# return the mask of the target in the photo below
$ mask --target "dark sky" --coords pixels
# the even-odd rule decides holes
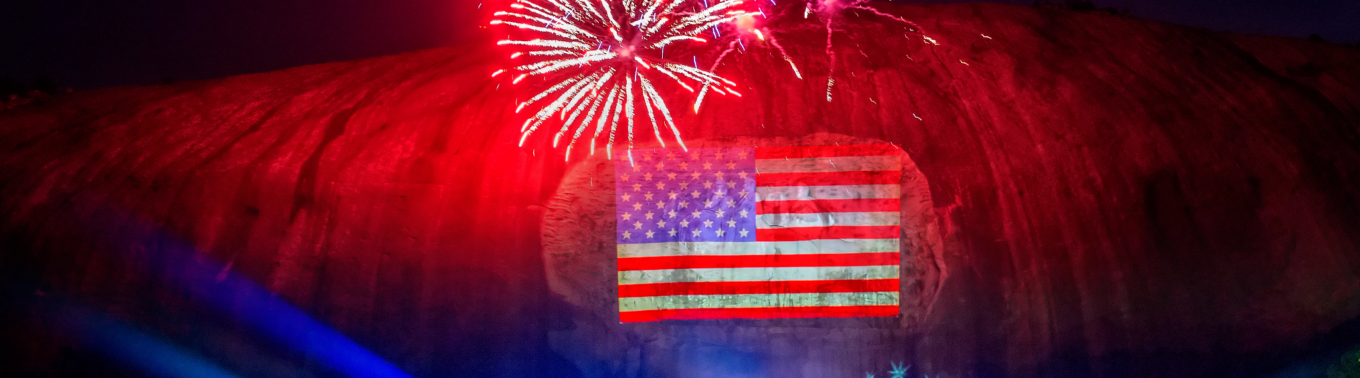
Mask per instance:
[[[385,55],[454,44],[466,37],[480,18],[477,0],[0,0],[0,77],[27,81],[44,74],[61,85],[78,89],[152,83],[168,79],[189,80],[274,70],[301,65]],[[1134,16],[1227,31],[1300,37],[1316,33],[1333,42],[1355,43],[1360,40],[1360,0],[1096,0],[1097,6],[1127,9]],[[1032,0],[1000,1],[1028,5]]]

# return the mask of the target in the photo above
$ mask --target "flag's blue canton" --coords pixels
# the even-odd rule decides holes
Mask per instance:
[[[627,152],[615,155],[617,243],[705,242],[726,241],[755,241],[755,161],[753,148],[713,148],[709,149],[646,149],[632,150],[631,162]]]

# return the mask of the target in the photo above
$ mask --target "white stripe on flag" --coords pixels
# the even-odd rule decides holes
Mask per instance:
[[[679,309],[744,308],[779,307],[838,306],[898,305],[898,292],[854,292],[849,293],[742,294],[734,295],[688,295],[620,298],[620,311],[637,311]]]
[[[618,257],[693,256],[716,255],[721,256],[738,255],[791,254],[827,254],[881,252],[899,252],[899,239],[824,239],[817,240],[782,242],[700,242],[666,243],[622,244],[617,245]]]
[[[762,214],[757,216],[756,223],[757,228],[806,227],[845,226],[894,226],[900,224],[900,213],[888,212],[845,212],[843,213],[799,213],[777,214]]]
[[[889,156],[859,156],[837,157],[823,157],[792,159],[762,159],[754,161],[756,170],[761,173],[816,172],[872,171],[888,171],[901,169],[901,159],[899,155]]]
[[[788,281],[878,279],[898,278],[898,265],[883,265],[877,266],[827,267],[747,268],[680,269],[629,271],[618,272],[619,285],[655,283],[688,282],[729,282],[752,281]]]
[[[815,199],[826,200],[872,198],[899,198],[899,185],[830,185],[826,186],[782,186],[756,187],[757,200],[762,201],[807,200]]]

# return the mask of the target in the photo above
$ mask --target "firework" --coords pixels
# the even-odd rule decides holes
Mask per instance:
[[[620,120],[625,122],[629,149],[633,147],[636,105],[644,108],[656,137],[663,147],[662,128],[667,128],[681,147],[686,147],[668,108],[653,80],[666,80],[697,94],[693,108],[696,113],[707,92],[738,95],[734,82],[699,67],[695,57],[693,67],[675,59],[687,48],[712,42],[704,32],[711,32],[714,38],[720,38],[720,26],[740,18],[758,14],[742,9],[743,0],[701,1],[687,0],[518,0],[510,5],[511,10],[496,12],[491,24],[514,27],[528,38],[502,40],[497,44],[520,48],[510,58],[528,61],[507,70],[496,71],[492,77],[511,72],[516,84],[529,77],[541,76],[549,83],[545,89],[518,105],[516,113],[532,106],[538,109],[522,124],[520,146],[534,132],[554,119],[562,124],[552,140],[555,148],[565,137],[567,160],[577,140],[593,127],[590,152],[594,153],[596,142],[607,128],[606,152],[611,155]],[[665,57],[667,46],[672,49],[669,60]]]
[[[786,51],[779,43],[774,34],[770,33],[768,29],[764,29],[758,26],[755,14],[760,14],[761,18],[765,18],[763,9],[757,7],[757,11],[748,16],[737,19],[733,24],[735,28],[740,34],[729,43],[727,49],[720,54],[713,64],[715,68],[722,62],[724,58],[740,46],[744,52],[745,46],[742,42],[743,37],[753,43],[758,42],[767,43],[778,51],[782,57],[790,66],[795,76],[801,80],[802,76],[796,65]],[[773,0],[769,1],[773,4]]]
[[[810,0],[803,8],[802,16],[806,20],[812,12],[818,14],[824,23],[827,36],[825,47],[825,52],[829,59],[830,72],[828,73],[826,98],[828,102],[832,101],[832,89],[835,84],[835,72],[837,60],[832,37],[835,30],[833,24],[839,17],[843,10],[848,9],[865,11],[906,25],[911,32],[919,33],[920,27],[914,22],[892,15],[881,12],[867,5],[869,0]],[[922,35],[926,42],[938,45],[934,40],[927,36]]]

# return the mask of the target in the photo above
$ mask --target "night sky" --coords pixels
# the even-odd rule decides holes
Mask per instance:
[[[181,0],[9,0],[0,3],[0,77],[29,82],[39,76],[48,76],[60,86],[78,89],[155,83],[170,80],[191,80],[274,70],[293,66],[385,55],[456,44],[473,36],[477,21],[483,18],[477,0],[233,0],[229,1]],[[1094,5],[1128,10],[1133,16],[1226,31],[1299,37],[1317,34],[1332,42],[1355,43],[1360,40],[1360,0],[1206,0],[1190,2],[1174,0],[1098,0]],[[1028,5],[1034,1],[1000,1]]]

